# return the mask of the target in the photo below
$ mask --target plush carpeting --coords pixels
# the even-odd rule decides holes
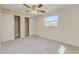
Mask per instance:
[[[70,54],[71,53],[79,53],[79,47],[77,47],[70,45],[62,43],[52,40],[42,38],[35,36],[30,36],[28,37],[27,37],[23,39],[15,39],[15,40],[2,43],[2,48],[0,50],[0,54],[53,54],[66,53]]]

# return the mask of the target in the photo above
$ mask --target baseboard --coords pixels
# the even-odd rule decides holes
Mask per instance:
[[[1,43],[9,41],[12,41],[10,40],[2,40]],[[13,38],[12,40],[14,40]]]
[[[54,39],[47,38],[42,36],[37,35],[33,35],[39,37],[46,39],[48,39],[56,41],[67,44],[74,46],[79,47],[79,43],[72,42],[63,40],[58,40],[54,38]]]
[[[62,40],[53,38],[53,39],[48,38],[38,35],[29,35],[31,36],[35,36],[40,37],[46,39],[54,40],[59,42],[71,45],[78,47],[79,47],[79,43],[67,41],[68,40]],[[25,37],[21,38],[18,39],[24,39]],[[7,42],[5,41],[1,41],[1,43],[3,42]],[[13,40],[15,40],[14,38]],[[8,41],[10,41],[9,39]]]
[[[71,45],[78,47],[79,47],[79,43],[72,42],[68,41],[60,40],[55,40],[57,41],[65,43]]]
[[[18,40],[23,39],[27,37],[32,36],[35,36],[33,35],[29,35],[29,36],[19,37],[20,38],[15,38],[11,40],[2,40],[1,43],[14,40],[17,40],[20,39]]]

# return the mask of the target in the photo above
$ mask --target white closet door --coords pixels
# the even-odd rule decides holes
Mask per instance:
[[[13,40],[14,38],[14,20],[13,15],[7,14],[2,13],[2,41],[4,41]]]
[[[29,19],[25,19],[25,35],[28,36],[29,36]]]

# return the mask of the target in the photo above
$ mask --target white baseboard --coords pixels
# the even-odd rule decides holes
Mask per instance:
[[[61,39],[58,40],[54,38],[54,39],[47,38],[42,36],[36,35],[34,35],[45,39],[48,39],[53,40],[63,43],[68,44],[74,46],[79,47],[79,43],[67,41],[65,40],[59,40]]]

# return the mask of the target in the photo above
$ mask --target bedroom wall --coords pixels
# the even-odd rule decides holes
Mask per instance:
[[[45,15],[39,16],[38,15],[35,19],[34,17],[34,34],[39,36],[42,37],[50,39],[55,40],[66,43],[71,44],[77,46],[79,46],[79,6],[77,7],[68,8],[54,12],[51,12]],[[59,16],[59,20],[58,27],[45,27],[44,24],[44,18],[47,16],[53,16],[54,15],[58,15]]]
[[[0,48],[1,46],[1,42],[2,36],[1,32],[2,34],[1,29],[1,8],[0,11]]]
[[[34,35],[34,23],[33,19],[29,19],[29,35]]]
[[[15,12],[9,11],[2,9],[1,11],[1,15],[2,19],[1,17],[2,25],[1,23],[2,27],[2,37],[1,41],[4,42],[5,41],[14,40],[14,15],[16,15],[20,16],[20,30],[21,34],[20,35],[21,37],[19,38],[24,38],[25,36],[25,19],[24,18],[29,16],[26,15],[21,13],[17,13]],[[33,24],[31,24],[29,25],[30,29],[30,35],[34,34],[32,33],[33,29],[30,27],[33,27]],[[32,19],[28,22],[32,23]]]

